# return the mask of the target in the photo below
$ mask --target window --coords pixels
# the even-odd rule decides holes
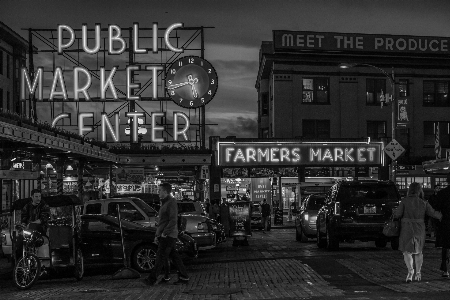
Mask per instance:
[[[435,132],[438,122],[440,125],[440,130],[445,132],[440,132],[441,137],[441,139],[443,135],[447,135],[450,133],[449,129],[450,125],[450,122],[440,122],[428,121],[424,121],[424,146],[433,146],[434,148],[435,142]],[[443,142],[442,140],[441,143]]]
[[[264,115],[268,115],[269,111],[269,94],[267,93],[262,93],[261,96],[262,107],[261,114]]]
[[[448,100],[448,91],[449,81],[423,81],[423,106],[450,106],[450,102]]]
[[[105,222],[94,220],[85,220],[87,221],[83,221],[82,228],[83,231],[98,232],[113,232],[115,231],[113,226],[103,223]]]
[[[86,206],[86,209],[85,214],[101,214],[101,203],[96,203],[98,204],[90,204]]]
[[[369,137],[372,139],[378,139],[386,137],[386,122],[384,121],[367,121],[367,137]]]
[[[0,50],[0,73],[2,76],[3,72],[3,52],[4,51]]]
[[[312,78],[306,79],[306,77],[303,81],[302,103],[321,104],[329,104],[329,78]]]
[[[11,92],[7,91],[6,104],[6,108],[9,112],[10,110],[10,101],[11,101],[10,97],[10,93]]]
[[[409,81],[406,79],[400,79],[399,82],[399,97],[405,97],[409,96]]]
[[[304,119],[302,122],[303,133],[303,137],[306,138],[330,138],[330,121],[328,120],[308,120]]]
[[[120,212],[121,214],[121,218],[126,220],[133,221],[145,220],[144,216],[139,212],[135,206],[128,202],[112,202],[108,204],[108,215],[116,217],[118,217],[117,210],[117,205],[119,205]]]
[[[7,53],[6,58],[6,74],[7,78],[10,78],[10,57]]]
[[[386,80],[384,79],[366,79],[366,105],[380,105],[380,97],[382,93],[386,95]]]

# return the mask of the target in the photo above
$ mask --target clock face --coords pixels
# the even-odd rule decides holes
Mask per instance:
[[[217,74],[213,66],[208,61],[196,56],[186,56],[175,61],[168,70],[166,76],[166,88],[169,95],[176,104],[185,108],[196,108],[205,105],[211,101],[217,91],[218,85],[218,79]]]

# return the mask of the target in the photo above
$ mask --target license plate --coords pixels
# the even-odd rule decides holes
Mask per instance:
[[[376,208],[375,206],[373,207],[364,207],[364,214],[376,214]]]

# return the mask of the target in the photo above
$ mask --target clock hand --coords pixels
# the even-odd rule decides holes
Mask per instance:
[[[198,93],[197,92],[194,84],[191,84],[191,85],[193,96],[195,99],[198,98]]]
[[[182,82],[184,83],[173,84],[168,86],[167,89],[175,89],[181,87],[185,85],[190,84],[190,82]]]

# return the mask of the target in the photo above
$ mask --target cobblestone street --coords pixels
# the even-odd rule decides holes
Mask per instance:
[[[85,277],[80,283],[71,278],[40,280],[28,291],[18,291],[11,280],[0,280],[1,299],[308,299],[325,299],[332,296],[344,299],[403,299],[411,299],[425,295],[446,295],[450,289],[450,280],[441,279],[439,269],[439,250],[428,243],[424,253],[423,282],[403,283],[406,272],[401,253],[388,248],[378,249],[371,243],[342,244],[340,250],[331,252],[317,248],[314,240],[304,243],[296,242],[294,229],[275,229],[265,235],[257,230],[249,240],[250,247],[233,247],[231,239],[214,249],[201,252],[198,259],[186,262],[191,279],[188,285],[173,285],[177,274],[173,274],[171,282],[148,287],[140,280],[111,280],[111,275],[114,271],[101,271],[88,269]],[[6,265],[3,258],[1,267]]]

